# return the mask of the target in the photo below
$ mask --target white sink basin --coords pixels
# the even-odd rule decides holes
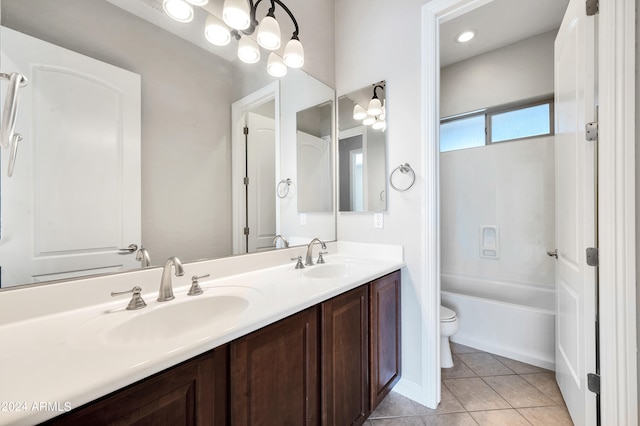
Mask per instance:
[[[349,275],[350,271],[353,267],[346,263],[329,263],[325,264],[321,264],[313,266],[308,269],[306,269],[304,273],[306,277],[323,279],[332,278],[345,277]]]
[[[202,295],[190,296],[184,294],[176,294],[176,299],[165,302],[147,301],[148,307],[135,311],[119,310],[106,312],[82,325],[71,339],[78,340],[93,335],[100,343],[110,346],[142,345],[181,339],[199,333],[206,333],[207,329],[224,330],[232,328],[238,323],[238,319],[252,306],[261,295],[258,290],[246,287],[219,287],[206,289]]]

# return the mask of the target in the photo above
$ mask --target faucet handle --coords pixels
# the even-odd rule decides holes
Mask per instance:
[[[297,256],[290,259],[293,260],[297,261],[296,266],[295,264],[295,269],[304,269],[305,267],[303,263],[302,262],[302,256]]]
[[[328,252],[326,251],[322,252],[322,250],[319,254],[318,258],[316,262],[318,264],[322,264],[326,263],[326,262],[323,257],[324,254],[328,254]]]
[[[141,309],[147,306],[141,295],[142,288],[138,286],[134,286],[131,290],[123,291],[115,291],[110,293],[112,297],[124,294],[132,293],[132,297],[129,303],[126,308],[128,310],[136,310]]]
[[[207,274],[199,276],[196,275],[192,276],[192,283],[191,287],[188,292],[187,295],[191,296],[195,295],[199,295],[203,293],[203,291],[198,282],[199,279],[209,277],[210,275],[211,274]]]

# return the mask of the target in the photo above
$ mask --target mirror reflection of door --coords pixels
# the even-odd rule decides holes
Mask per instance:
[[[270,249],[274,247],[273,240],[276,234],[276,219],[275,168],[275,120],[268,116],[273,114],[273,101],[262,107],[257,108],[247,114],[247,125],[248,131],[246,153],[247,157],[246,172],[248,179],[246,205],[246,213],[248,234],[246,232],[246,252],[254,252],[259,250]]]
[[[339,172],[341,177],[340,182],[340,197],[339,201],[340,211],[364,211],[366,203],[366,190],[365,188],[367,171],[364,162],[364,149],[366,145],[366,131],[360,128],[356,128],[349,131],[341,132],[339,142]]]

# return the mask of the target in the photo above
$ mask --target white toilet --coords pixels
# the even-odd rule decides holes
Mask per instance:
[[[456,312],[444,306],[440,306],[440,321],[441,343],[441,368],[450,368],[454,366],[451,352],[449,338],[451,336],[457,332],[459,326]]]

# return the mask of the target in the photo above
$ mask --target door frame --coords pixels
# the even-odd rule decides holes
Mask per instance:
[[[598,50],[599,121],[598,232],[600,255],[599,275],[600,289],[599,296],[600,346],[608,349],[600,353],[601,381],[601,417],[611,424],[636,424],[638,420],[636,346],[635,171],[635,39],[635,0],[622,0],[614,2],[600,2],[597,32]],[[439,25],[493,0],[433,0],[422,6],[422,93],[421,100],[422,118],[422,144],[425,148],[422,157],[422,167],[425,172],[425,191],[423,199],[423,224],[426,230],[423,248],[426,258],[422,279],[423,285],[422,300],[425,337],[422,343],[422,352],[425,360],[422,371],[422,400],[434,408],[441,399],[439,359],[440,249],[439,187],[439,110],[440,92]]]
[[[244,184],[245,168],[245,151],[244,140],[245,136],[243,130],[246,124],[246,114],[258,106],[273,100],[275,104],[275,157],[276,179],[278,179],[280,167],[280,81],[277,80],[241,99],[232,104],[231,146],[232,162],[231,180],[232,184],[232,244],[233,254],[243,253],[245,243],[244,232],[244,212],[245,188]],[[281,226],[280,222],[281,218],[280,203],[276,203],[276,234],[280,233]]]

